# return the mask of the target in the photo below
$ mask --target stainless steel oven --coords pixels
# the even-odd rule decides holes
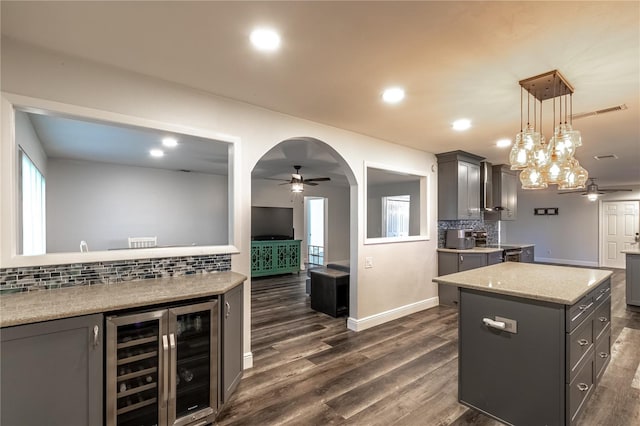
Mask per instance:
[[[522,249],[520,248],[505,248],[503,251],[503,256],[504,262],[519,262],[521,261]]]

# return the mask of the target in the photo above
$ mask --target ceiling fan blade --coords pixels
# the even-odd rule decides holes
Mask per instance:
[[[316,186],[319,184],[312,182],[304,181],[303,184],[306,185],[312,186]]]
[[[317,178],[305,179],[304,182],[310,182],[329,181],[332,179],[328,177],[320,177],[322,178]]]
[[[630,189],[609,189],[599,188],[598,190],[601,192],[611,192],[628,191],[633,191]]]
[[[290,179],[271,178],[266,177],[261,179],[269,180],[285,182],[290,182]]]
[[[561,192],[557,192],[558,195],[572,194],[581,193],[582,195],[586,195],[587,193],[583,190],[577,190],[575,191],[569,191]]]

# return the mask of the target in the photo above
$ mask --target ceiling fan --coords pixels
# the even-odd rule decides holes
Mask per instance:
[[[584,190],[567,191],[563,192],[558,192],[559,195],[566,194],[579,193],[586,196],[591,201],[596,201],[599,195],[602,195],[606,193],[610,193],[622,191],[633,191],[630,189],[611,189],[599,188],[595,181],[596,178],[589,178],[589,182],[586,187],[586,191]]]
[[[321,177],[317,178],[305,179],[303,177],[300,173],[301,165],[294,165],[295,173],[291,173],[291,179],[286,181],[280,185],[291,185],[291,192],[302,192],[304,189],[304,185],[315,186],[317,185],[317,182],[326,181],[332,180],[328,177]]]

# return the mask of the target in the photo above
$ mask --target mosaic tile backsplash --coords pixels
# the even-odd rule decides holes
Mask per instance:
[[[0,269],[0,294],[19,291],[34,291],[73,286],[114,283],[118,282],[220,271],[229,271],[231,267],[231,254],[217,254],[213,255],[175,257],[98,262]]]
[[[438,247],[445,247],[446,229],[471,229],[475,231],[487,231],[487,245],[494,245],[498,244],[499,238],[499,230],[497,221],[473,220],[449,220],[445,221],[438,221]]]

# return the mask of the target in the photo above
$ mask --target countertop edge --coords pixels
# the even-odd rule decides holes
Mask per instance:
[[[246,281],[247,277],[242,274],[231,271],[222,272],[229,275],[229,280],[222,285],[215,286],[208,290],[198,289],[191,291],[182,291],[171,294],[139,299],[131,298],[125,302],[106,299],[104,303],[90,307],[80,304],[74,304],[72,299],[65,308],[42,313],[13,317],[4,313],[0,313],[0,328],[31,324],[48,321],[117,311],[135,308],[142,308],[150,306],[220,295],[225,293]],[[84,286],[75,288],[85,288],[88,295],[93,291],[98,292],[110,286],[114,288],[120,285],[134,284],[153,285],[162,285],[169,282],[174,278],[163,278],[134,281],[115,284],[101,284],[90,286]],[[23,293],[1,296],[0,299],[19,298]],[[75,289],[72,287],[61,289],[44,290],[44,292],[54,292]],[[180,280],[188,280],[188,277],[179,277]],[[217,278],[217,275],[211,274],[211,278]],[[206,279],[200,275],[199,280]],[[35,292],[36,295],[41,292]]]
[[[611,277],[612,271],[604,271],[604,276],[586,288],[577,296],[571,299],[543,295],[510,289],[483,286],[457,282],[449,280],[443,279],[440,277],[434,277],[431,281],[441,284],[454,286],[483,292],[506,295],[516,297],[565,305],[570,306],[576,303],[590,291]]]

